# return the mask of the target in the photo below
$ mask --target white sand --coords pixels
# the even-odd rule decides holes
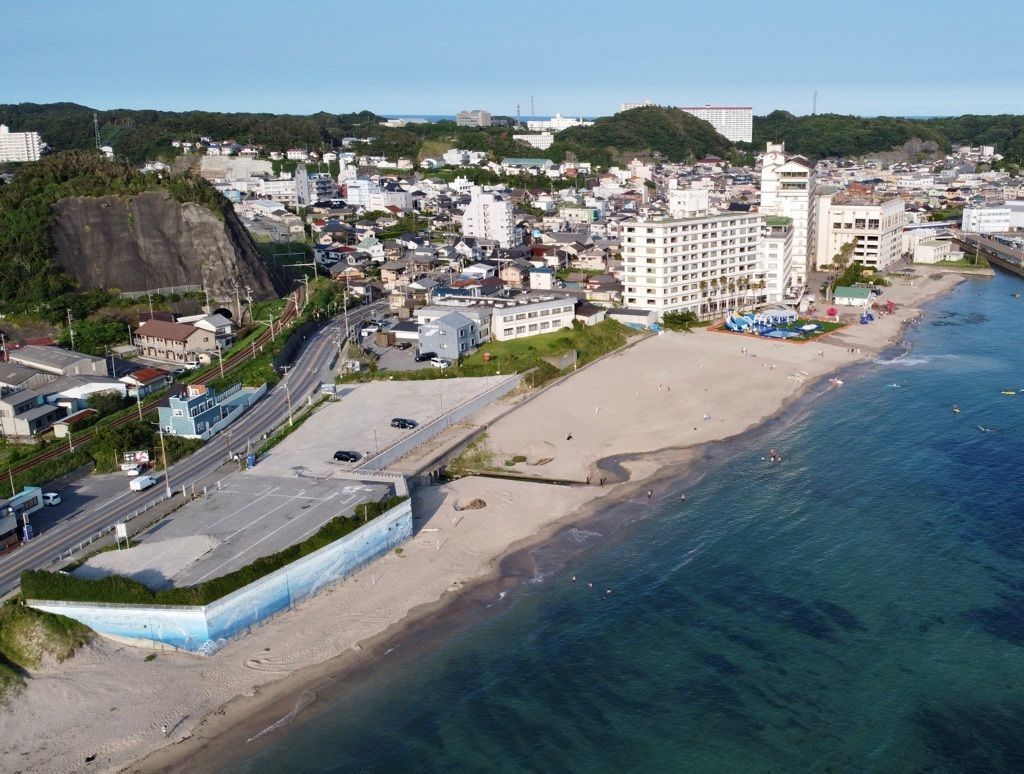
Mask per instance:
[[[209,658],[162,653],[149,663],[145,651],[100,640],[63,665],[31,676],[27,690],[0,712],[0,771],[67,771],[82,768],[87,755],[98,754],[90,769],[118,771],[172,741],[189,740],[145,759],[140,770],[153,770],[172,763],[284,691],[313,678],[314,666],[345,652],[359,659],[358,645],[415,613],[426,614],[440,598],[494,572],[498,557],[547,533],[586,503],[616,487],[569,487],[468,477],[451,484],[417,492],[414,505],[419,531],[398,556],[393,553]],[[811,378],[871,354],[895,336],[912,311],[905,307],[899,315],[800,346],[706,331],[657,336],[595,364],[526,402],[491,428],[488,439],[500,466],[504,455],[525,454],[532,462],[549,457],[547,464],[516,466],[524,473],[583,481],[601,456],[692,445],[737,434],[780,408],[801,386],[790,375],[802,370]],[[950,275],[890,289],[886,296],[899,304],[914,303],[950,287],[961,278]],[[658,463],[649,459],[629,465],[634,481],[655,472]],[[479,497],[489,503],[485,509],[455,512],[451,504]],[[222,709],[232,698],[249,696]]]

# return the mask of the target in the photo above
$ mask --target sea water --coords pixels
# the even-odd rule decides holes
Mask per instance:
[[[797,772],[1024,771],[1024,396],[1002,396],[1000,390],[1024,388],[1024,303],[1011,295],[1024,290],[1024,281],[1001,273],[994,279],[973,279],[928,305],[926,317],[906,331],[910,352],[896,351],[844,373],[845,384],[820,396],[793,421],[754,439],[680,498],[672,481],[660,483],[649,506],[645,498],[619,506],[633,521],[609,539],[579,532],[584,551],[562,555],[558,571],[516,588],[468,625],[456,626],[440,645],[405,660],[384,656],[368,675],[336,693],[323,685],[313,706],[289,724],[240,751],[232,770],[265,772],[346,771],[566,771]],[[763,460],[770,445],[785,455],[781,465]]]

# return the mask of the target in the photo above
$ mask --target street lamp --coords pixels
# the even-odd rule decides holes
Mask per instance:
[[[288,410],[288,416],[289,426],[293,428],[292,404],[290,394],[290,386],[288,380],[288,373],[291,367],[289,366],[283,366],[282,369],[286,372],[283,380],[286,391]]]
[[[223,365],[222,352],[219,345],[216,350],[216,353],[218,357],[220,370],[220,376],[222,380],[224,377],[224,369]]]

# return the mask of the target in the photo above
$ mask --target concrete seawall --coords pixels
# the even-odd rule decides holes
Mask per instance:
[[[412,536],[412,500],[405,500],[352,533],[206,606],[139,605],[48,600],[26,600],[31,607],[77,620],[103,635],[144,647],[167,648],[210,655],[234,638],[245,634],[303,599],[344,578]]]

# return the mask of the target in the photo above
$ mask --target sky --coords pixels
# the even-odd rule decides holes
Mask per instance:
[[[842,0],[514,0],[318,0],[228,2],[221,0],[35,0],[5,3],[0,40],[0,103],[72,101],[102,110],[116,108],[301,113],[370,110],[380,114],[451,114],[467,108],[514,116],[518,102],[523,116],[536,115],[598,116],[614,113],[622,102],[649,100],[662,105],[750,105],[758,115],[780,108],[799,115],[810,113],[817,90],[817,112],[917,116],[1024,112],[1024,48],[1017,39],[1024,17],[1024,3],[1008,0]]]

